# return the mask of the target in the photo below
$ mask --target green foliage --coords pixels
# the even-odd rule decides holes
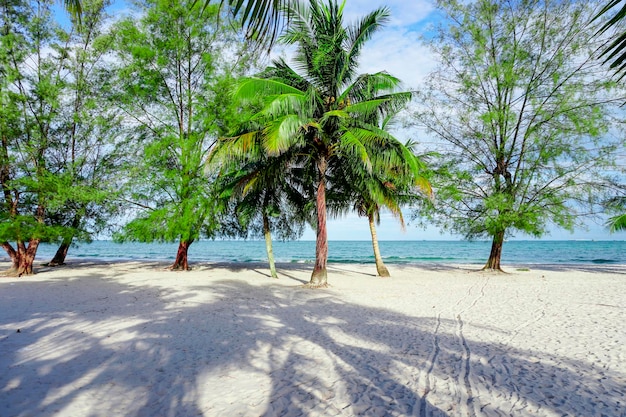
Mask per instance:
[[[88,208],[102,207],[105,197],[103,191],[88,180],[86,156],[80,149],[90,152],[92,162],[106,160],[94,143],[83,139],[104,134],[105,130],[96,127],[104,125],[104,118],[90,116],[96,98],[89,96],[89,86],[77,70],[87,62],[87,48],[75,44],[92,27],[94,16],[99,16],[103,4],[95,8],[92,2],[85,2],[85,10],[89,12],[85,27],[73,36],[53,24],[50,9],[51,1],[17,2],[9,2],[3,6],[2,25],[3,34],[0,44],[0,101],[2,147],[0,151],[3,225],[0,229],[0,239],[18,243],[32,240],[55,241],[77,234],[88,236],[86,229],[66,220],[80,212],[81,216],[88,217]],[[68,207],[75,207],[75,212],[68,212]],[[97,73],[97,69],[91,67],[92,72]]]
[[[438,167],[439,175],[434,179],[437,196],[436,204],[425,203],[418,214],[431,217],[444,227],[470,238],[492,237],[520,232],[533,236],[542,236],[550,224],[570,229],[581,221],[581,208],[591,203],[594,189],[601,187],[604,175],[611,166],[614,146],[605,136],[609,126],[611,108],[622,100],[613,83],[606,81],[606,74],[593,59],[596,45],[586,26],[594,11],[588,2],[578,1],[571,2],[530,0],[508,3],[485,0],[469,3],[452,0],[438,2],[448,17],[431,44],[440,58],[441,65],[429,82],[429,89],[420,95],[421,108],[415,116],[442,144],[444,151]]]
[[[116,201],[121,155],[115,145],[120,129],[120,120],[106,95],[106,89],[102,86],[107,83],[111,75],[107,64],[103,57],[110,49],[110,35],[102,30],[106,16],[103,10],[109,2],[100,0],[91,0],[82,2],[81,25],[76,22],[65,52],[68,61],[65,67],[65,77],[69,80],[64,91],[55,134],[58,138],[50,159],[54,162],[51,166],[57,178],[56,194],[62,204],[48,205],[47,222],[64,226],[70,230],[59,239],[66,243],[75,239],[89,241],[93,235],[103,231],[108,225],[109,220],[119,212],[119,205]]]
[[[621,195],[612,198],[608,200],[605,204],[608,213],[614,214],[609,219],[607,222],[608,227],[611,232],[615,232],[622,231],[626,230],[626,196]]]
[[[138,23],[131,19],[120,22],[115,29],[115,46],[120,62],[113,97],[128,116],[127,149],[130,155],[127,168],[128,178],[125,188],[126,200],[132,202],[131,216],[135,218],[115,237],[120,240],[156,241],[195,240],[201,236],[214,233],[217,227],[219,206],[211,191],[210,180],[204,173],[206,158],[219,136],[229,129],[236,111],[231,99],[231,93],[234,79],[248,69],[255,60],[240,35],[220,15],[218,4],[207,8],[196,2],[151,0],[144,3],[143,16]]]
[[[279,161],[286,173],[282,177],[291,187],[310,199],[309,207],[325,208],[326,188],[339,187],[340,172],[354,167],[355,171],[372,175],[373,169],[382,170],[400,166],[417,172],[417,161],[409,150],[378,125],[380,121],[395,113],[411,99],[411,94],[397,91],[399,80],[385,72],[357,75],[358,59],[364,44],[388,18],[388,8],[379,8],[348,28],[343,26],[343,3],[312,1],[308,4],[296,2],[285,10],[290,24],[279,41],[295,46],[294,69],[282,60],[277,60],[257,77],[243,79],[239,84],[235,96],[244,105],[256,106],[245,127],[229,138],[225,138],[212,156],[212,162],[243,161],[245,168],[234,165],[249,174],[247,164],[261,164],[266,169]],[[317,273],[325,269],[325,233],[318,236],[318,249],[313,280]],[[325,213],[318,212],[316,228],[325,230]],[[268,210],[275,205],[260,205]]]
[[[272,232],[277,239],[284,240],[293,240],[301,236],[306,222],[306,200],[297,188],[298,179],[291,177],[296,174],[287,167],[291,155],[285,154],[278,157],[267,157],[261,154],[246,160],[233,160],[230,168],[236,171],[223,171],[217,183],[222,191],[222,197],[231,199],[234,203],[231,207],[233,218],[237,219],[239,228],[238,235],[245,237],[261,238],[268,232]]]

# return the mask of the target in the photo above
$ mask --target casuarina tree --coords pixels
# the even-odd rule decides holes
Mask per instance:
[[[598,45],[588,24],[595,13],[589,1],[527,0],[502,2],[491,0],[468,2],[443,0],[438,3],[445,17],[438,33],[432,38],[432,45],[439,58],[440,67],[429,80],[429,89],[423,93],[418,101],[422,106],[416,117],[443,146],[442,175],[436,185],[437,204],[431,207],[431,216],[441,224],[469,238],[491,238],[492,246],[485,269],[500,270],[502,250],[506,238],[517,231],[533,236],[542,236],[551,224],[572,230],[586,211],[612,162],[613,145],[605,135],[610,121],[611,107],[623,102],[606,73],[594,55]]]
[[[53,24],[50,1],[36,1],[2,2],[0,17],[0,113],[0,185],[2,189],[2,199],[0,211],[0,241],[12,261],[12,273],[18,275],[33,274],[33,263],[40,243],[59,240],[69,232],[67,227],[51,221],[50,213],[65,205],[69,197],[65,176],[57,170],[56,158],[58,149],[63,146],[65,135],[60,127],[64,96],[67,91],[68,33]]]
[[[206,159],[218,136],[226,132],[229,117],[232,79],[248,68],[252,62],[242,37],[225,19],[221,19],[217,5],[207,8],[190,1],[151,0],[146,2],[142,18],[137,22],[129,18],[116,26],[117,54],[120,64],[117,82],[117,99],[126,116],[128,131],[128,151],[136,155],[128,169],[129,180],[127,184],[126,199],[134,207],[133,218],[115,238],[121,240],[162,241],[179,241],[179,246],[172,269],[188,270],[188,247],[202,235],[210,232],[216,208],[204,170]]]
[[[71,244],[75,241],[90,241],[94,235],[108,227],[109,221],[116,213],[119,206],[115,198],[120,182],[120,167],[125,157],[119,153],[115,141],[120,131],[120,121],[113,105],[106,97],[107,86],[111,73],[106,57],[110,51],[110,38],[104,29],[107,17],[104,10],[109,2],[100,0],[88,0],[82,2],[82,22],[72,19],[72,30],[68,38],[64,74],[66,81],[60,104],[60,108],[54,131],[58,138],[50,156],[50,168],[64,185],[57,188],[59,196],[64,196],[64,204],[48,208],[46,216],[49,223],[63,226],[65,231],[58,241],[59,247],[47,266],[63,265]]]

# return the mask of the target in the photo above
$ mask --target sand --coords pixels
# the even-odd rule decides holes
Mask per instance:
[[[505,275],[472,271],[476,267],[457,265],[390,266],[392,279],[375,278],[373,265],[330,265],[329,272],[330,289],[312,290],[300,286],[310,278],[310,264],[279,265],[280,280],[269,278],[266,265],[196,264],[193,272],[170,272],[161,263],[112,263],[76,261],[62,270],[41,268],[36,276],[21,278],[0,278],[0,416],[90,416],[534,416],[626,416],[626,266],[513,268]]]

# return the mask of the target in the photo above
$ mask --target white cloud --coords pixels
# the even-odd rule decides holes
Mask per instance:
[[[428,47],[420,39],[420,33],[416,28],[425,26],[434,9],[432,2],[427,0],[408,1],[396,0],[390,0],[385,3],[391,10],[391,20],[387,25],[378,31],[366,45],[361,53],[359,73],[372,73],[380,71],[386,71],[402,80],[405,89],[417,88],[434,68],[435,64],[435,58]],[[345,24],[353,23],[361,17],[379,7],[366,0],[347,0],[344,16]],[[280,56],[286,57],[289,63],[289,48],[278,45],[271,52],[273,58]]]
[[[420,85],[426,77],[435,67],[435,58],[429,49],[419,38],[419,33],[398,28],[384,31],[370,41],[362,52],[361,63],[360,67],[361,71],[370,73],[384,70],[401,79],[405,88],[411,89]]]
[[[430,21],[434,7],[433,2],[428,0],[407,1],[399,0],[390,0],[385,3],[391,10],[391,21],[375,35],[363,50],[361,60],[361,72],[372,72],[384,70],[401,79],[405,87],[410,89],[418,87],[429,73],[434,69],[435,59],[429,48],[423,42],[420,38],[418,27],[423,27]],[[376,7],[366,0],[347,0],[346,7],[346,14],[356,13],[362,15]]]
[[[388,26],[392,27],[405,26],[409,26],[424,20],[428,18],[429,14],[433,11],[434,7],[433,2],[428,0],[389,0],[379,3],[374,3],[369,0],[347,0],[344,12],[344,16],[348,22],[353,21],[380,7],[387,6],[391,11],[391,17]]]

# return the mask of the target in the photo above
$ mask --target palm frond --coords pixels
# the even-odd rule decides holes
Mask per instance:
[[[624,231],[626,230],[626,214],[623,214],[611,217],[607,223],[608,226],[611,232]]]
[[[285,114],[295,114],[295,115],[307,113],[308,105],[308,97],[301,92],[293,94],[289,93],[268,97],[268,99],[271,99],[259,114],[271,119]]]
[[[367,147],[364,145],[362,135],[365,130],[355,129],[346,129],[343,133],[339,142],[342,151],[357,157],[367,172],[371,172],[372,168],[372,164]]]
[[[280,12],[291,0],[229,0],[229,4],[233,7],[233,14],[240,17],[243,24],[247,31],[248,38],[253,39],[265,46],[271,46],[274,42],[284,23],[284,15]],[[211,0],[205,0],[207,5]],[[221,0],[221,4],[225,1]]]
[[[365,43],[371,38],[374,33],[387,23],[390,17],[390,9],[387,7],[382,7],[372,12],[365,16],[356,24],[351,26],[347,29],[348,35],[348,42],[346,54],[346,62],[344,66],[343,72],[340,78],[343,80],[352,79],[358,66],[358,58]]]
[[[604,58],[603,63],[605,64],[610,62],[610,68],[615,70],[615,74],[622,74],[619,79],[623,78],[626,74],[626,32],[622,31],[617,33],[617,37],[606,46],[605,46],[600,54],[600,58]],[[596,33],[596,35],[602,34],[613,28],[621,28],[623,20],[626,16],[626,1],[614,15],[601,26]],[[623,0],[610,0],[598,13],[593,19],[594,21],[600,18],[623,2]]]
[[[284,116],[273,119],[268,122],[263,132],[263,146],[268,155],[278,155],[285,152],[297,143],[302,129],[308,124],[295,114],[289,114]]]
[[[291,86],[287,83],[272,79],[250,77],[252,78],[245,78],[239,83],[234,95],[235,99],[242,101],[250,100],[252,98],[261,96],[264,97],[285,94],[301,94],[302,92],[296,88]]]
[[[620,195],[612,198],[605,203],[606,210],[610,213],[618,213],[610,218],[609,219],[606,224],[610,231],[613,232],[622,231],[626,230],[626,196]]]
[[[378,98],[369,100],[357,102],[346,107],[344,110],[347,113],[360,118],[363,120],[372,120],[372,116],[375,116],[381,114],[381,110],[384,108],[383,106],[388,103],[389,99]]]
[[[394,92],[400,86],[401,82],[398,78],[384,71],[383,71],[372,74],[362,74],[350,85],[345,90],[342,96],[350,99],[353,101],[357,101],[371,98],[383,95],[388,95]],[[399,93],[406,100],[410,100],[412,94],[408,92]]]

